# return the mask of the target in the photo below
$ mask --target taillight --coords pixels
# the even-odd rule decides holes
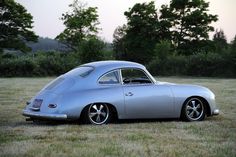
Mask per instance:
[[[51,108],[56,108],[58,106],[55,104],[49,104],[48,107]]]
[[[43,101],[42,99],[35,99],[33,103],[33,107],[36,108],[40,108]]]

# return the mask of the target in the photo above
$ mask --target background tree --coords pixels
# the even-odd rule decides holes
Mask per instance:
[[[158,42],[155,46],[155,50],[154,48],[155,56],[154,54],[155,58],[157,58],[163,60],[164,60],[169,56],[173,54],[173,49],[172,49],[170,41],[162,40],[161,40],[159,44]]]
[[[134,5],[134,6],[124,13],[128,21],[127,26],[125,38],[126,57],[125,59],[142,63],[146,63],[152,59],[153,55],[153,50],[155,46],[159,39],[158,34],[159,26],[159,22],[156,8],[154,2],[152,1],[153,2],[139,4],[141,3],[138,3]]]
[[[96,37],[92,37],[94,38],[90,38],[87,40],[83,40],[81,43],[79,54],[80,61],[82,64],[85,63],[96,61],[102,60],[104,58],[103,54],[103,50],[105,46],[105,43],[103,41]]]
[[[27,10],[21,5],[13,0],[1,0],[0,3],[0,52],[4,49],[12,49],[19,50],[25,52],[32,50],[24,43],[30,41],[36,42],[38,37],[35,34],[31,29],[33,28],[32,24],[33,22],[32,20],[33,18],[30,13],[27,13]]]
[[[179,52],[187,55],[201,51],[204,51],[206,47],[209,37],[208,35],[209,31],[214,31],[213,27],[208,25],[217,20],[217,15],[208,14],[207,11],[208,11],[209,3],[202,0],[171,0],[170,5],[163,5],[160,11],[161,15],[160,19],[165,21],[167,26],[171,26],[169,28],[171,31],[172,36],[170,40],[173,42]],[[168,24],[169,21],[169,25]]]
[[[215,33],[213,37],[213,40],[215,48],[215,52],[219,53],[223,53],[223,51],[224,51],[228,48],[228,44],[226,38],[226,37],[223,30],[220,29],[219,31],[217,30],[216,29]]]
[[[61,20],[63,20],[66,27],[64,31],[55,38],[64,43],[70,48],[75,51],[77,51],[79,46],[82,41],[94,36],[95,36],[98,31],[98,29],[97,25],[99,24],[97,11],[97,7],[88,7],[88,8],[78,0],[74,0],[74,2],[68,7],[72,8],[72,12],[67,12],[64,14],[62,14],[62,16]]]
[[[234,57],[235,63],[236,63],[236,34],[234,38],[231,42],[230,45],[230,52],[233,57]],[[235,64],[235,65],[236,65],[236,64]]]
[[[115,58],[118,59],[122,59],[126,58],[126,53],[125,42],[125,38],[127,26],[125,24],[122,26],[118,26],[115,30],[113,34],[113,41],[112,43],[113,49],[115,52]]]

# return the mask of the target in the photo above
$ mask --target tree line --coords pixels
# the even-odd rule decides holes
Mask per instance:
[[[69,6],[70,10],[62,15],[61,19],[65,25],[65,29],[55,39],[63,45],[65,48],[47,53],[41,52],[32,55],[28,42],[37,42],[38,37],[32,30],[32,17],[23,6],[13,0],[2,0],[0,7],[0,76],[38,76],[57,75],[65,72],[81,64],[93,61],[113,59],[135,61],[146,65],[149,70],[155,75],[176,75],[209,76],[236,77],[236,37],[228,44],[223,30],[215,30],[210,24],[218,20],[218,15],[213,15],[208,13],[209,3],[202,0],[171,0],[170,4],[162,5],[159,11],[156,7],[154,1],[136,4],[123,13],[128,22],[116,28],[113,35],[112,49],[107,49],[108,45],[96,35],[101,28],[99,28],[99,17],[97,11],[98,7],[89,7],[80,1],[76,0]],[[13,50],[21,50],[22,53],[14,54],[10,53],[6,53],[6,50]],[[215,32],[211,41],[208,34],[213,31]]]

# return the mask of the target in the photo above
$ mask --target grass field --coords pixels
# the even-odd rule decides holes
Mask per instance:
[[[161,120],[143,121],[123,121],[116,124],[112,124],[99,126],[89,125],[79,125],[76,123],[38,123],[26,122],[21,112],[25,105],[25,102],[38,92],[41,88],[53,78],[0,78],[0,156],[86,156],[156,156],[178,157],[205,156],[226,156],[231,157],[236,156],[236,79],[220,79],[198,78],[177,78],[171,77],[169,78],[161,78],[158,80],[179,83],[186,83],[202,85],[211,89],[216,95],[217,104],[221,111],[219,116],[207,118],[204,122],[184,122],[177,120],[165,121]]]

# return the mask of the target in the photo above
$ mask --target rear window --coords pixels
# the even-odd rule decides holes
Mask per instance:
[[[84,77],[88,76],[94,69],[93,67],[89,66],[81,66],[79,67],[78,67],[68,72],[68,74],[71,74],[79,76]]]
[[[118,71],[115,71],[108,73],[104,75],[99,79],[99,83],[102,84],[118,84],[119,82],[119,76]]]
[[[46,90],[50,90],[57,86],[58,85],[65,80],[64,79],[63,77],[60,77],[54,80],[50,83],[48,85],[46,88]]]

